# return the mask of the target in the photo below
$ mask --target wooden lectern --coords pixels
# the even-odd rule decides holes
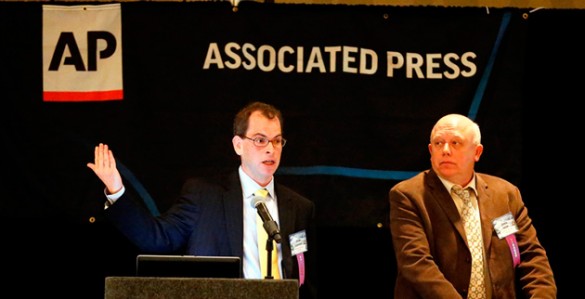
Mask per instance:
[[[190,299],[299,299],[299,290],[298,281],[293,279],[276,280],[268,279],[202,278],[160,277],[106,277],[105,284],[105,299],[159,299],[157,298]]]

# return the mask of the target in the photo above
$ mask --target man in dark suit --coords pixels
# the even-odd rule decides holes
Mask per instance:
[[[410,298],[485,298],[498,299],[521,298],[557,298],[557,288],[546,252],[540,242],[518,188],[504,179],[474,171],[474,165],[479,159],[483,151],[479,126],[467,117],[457,114],[443,116],[433,127],[428,148],[430,152],[432,168],[395,185],[389,192],[390,208],[390,226],[398,270],[394,294],[395,299]],[[481,235],[474,241],[466,225],[474,221],[480,225]],[[468,188],[470,197],[460,197],[451,191],[453,186]],[[467,198],[471,204],[469,216],[475,216],[475,220],[462,217],[462,211]],[[474,264],[478,265],[478,284],[472,286]],[[478,242],[478,254],[473,256],[471,248],[474,242]]]
[[[280,111],[272,105],[254,101],[238,112],[234,119],[232,145],[241,162],[238,169],[219,179],[192,178],[186,181],[176,202],[161,216],[155,217],[132,197],[132,192],[126,192],[112,152],[105,143],[95,147],[95,162],[87,164],[104,183],[107,197],[105,215],[123,234],[145,253],[171,254],[179,252],[184,254],[212,256],[239,256],[242,260],[242,273],[245,278],[261,279],[268,275],[261,268],[260,256],[267,244],[258,244],[256,222],[257,212],[253,201],[258,199],[260,189],[268,191],[262,200],[274,221],[278,224],[281,240],[272,251],[280,261],[271,273],[275,277],[299,280],[300,287],[299,292],[300,298],[316,298],[314,203],[290,189],[274,181],[274,174],[279,166],[282,150],[287,141],[283,138],[282,127],[283,119]]]

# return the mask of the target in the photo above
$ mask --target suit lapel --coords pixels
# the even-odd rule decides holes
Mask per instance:
[[[275,193],[277,193],[279,220],[278,224],[282,235],[287,236],[293,232],[294,227],[292,227],[292,223],[294,223],[294,219],[295,215],[294,211],[294,207],[288,193],[285,192],[275,184]],[[285,255],[290,254],[290,250],[285,250],[287,249],[283,247],[288,247],[288,240],[283,240],[282,244],[283,248],[283,254],[287,257],[289,257]]]
[[[452,198],[450,193],[447,191],[435,172],[430,170],[426,181],[427,181],[428,186],[431,193],[431,198],[435,199],[437,203],[443,210],[452,224],[456,229],[464,241],[466,240],[466,236],[464,227],[462,219]]]
[[[497,211],[494,207],[494,201],[492,197],[492,193],[490,192],[487,184],[478,173],[476,176],[476,180],[478,196],[478,203],[480,211],[481,222],[482,228],[482,234],[485,248],[490,248],[491,242],[491,237],[494,232],[494,228],[492,224],[492,220],[501,215],[496,215]]]
[[[222,196],[223,203],[225,208],[225,216],[228,221],[226,221],[227,230],[230,246],[232,249],[234,255],[243,256],[243,205],[242,201],[243,195],[241,190],[241,186],[237,172],[233,172],[228,178],[226,190]]]
[[[294,233],[294,226],[296,214],[294,205],[289,193],[287,192],[277,184],[275,184],[275,192],[277,195],[279,220],[278,225],[283,239],[281,243],[282,261],[281,265],[285,274],[285,277],[291,277],[293,268],[292,258],[292,254],[288,238],[289,234]]]

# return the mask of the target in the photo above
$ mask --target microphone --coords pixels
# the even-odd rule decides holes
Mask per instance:
[[[282,239],[277,223],[273,219],[265,203],[264,197],[258,196],[254,196],[252,199],[252,205],[255,207],[263,222],[263,226],[267,233],[272,239],[278,243],[281,243]]]

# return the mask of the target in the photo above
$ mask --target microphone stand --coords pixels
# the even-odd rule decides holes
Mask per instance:
[[[271,279],[275,278],[272,276],[272,260],[273,242],[273,238],[270,236],[269,235],[266,242],[267,260],[267,271],[265,279]]]

